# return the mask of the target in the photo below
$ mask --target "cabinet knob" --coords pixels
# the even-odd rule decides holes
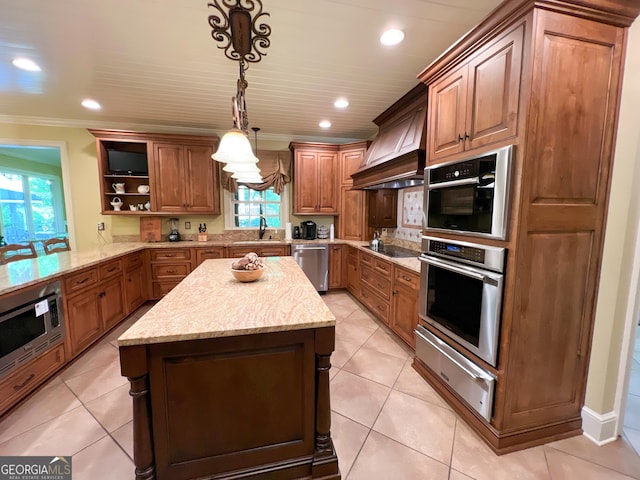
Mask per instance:
[[[465,140],[468,140],[470,137],[467,132],[465,132],[464,137]]]
[[[462,135],[458,134],[458,138],[457,139],[458,143],[462,142],[463,140],[463,139]]]

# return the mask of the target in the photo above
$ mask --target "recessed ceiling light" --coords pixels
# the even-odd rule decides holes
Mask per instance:
[[[13,59],[12,64],[16,67],[26,71],[37,72],[41,71],[41,67],[32,60],[22,57],[18,57]]]
[[[331,126],[331,122],[327,120],[324,120],[320,122],[319,125],[321,128],[330,128]]]
[[[83,107],[84,107],[91,110],[99,110],[102,108],[100,104],[96,101],[92,99],[84,99],[81,103]]]
[[[348,107],[349,103],[348,100],[347,100],[343,98],[339,98],[341,99],[337,99],[334,103],[334,106],[337,108],[344,108]]]
[[[403,31],[398,29],[389,29],[384,32],[380,37],[380,41],[383,45],[390,46],[396,45],[403,41],[405,35]]]

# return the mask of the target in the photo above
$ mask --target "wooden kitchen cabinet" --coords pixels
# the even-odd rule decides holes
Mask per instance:
[[[101,130],[89,129],[96,138],[96,147],[100,179],[101,209],[103,214],[118,215],[151,215],[155,213],[187,213],[220,214],[220,192],[218,168],[210,157],[217,145],[219,137],[213,136],[174,135],[111,130]],[[109,168],[108,149],[146,154],[148,172],[129,174],[125,172],[111,172]],[[151,203],[150,210],[130,210],[129,205],[147,204]],[[125,193],[114,193],[113,183],[125,183]],[[116,196],[124,203],[119,211],[115,211],[111,203]],[[145,193],[137,191],[140,185],[149,185],[149,191]]]
[[[460,69],[467,68],[466,100],[459,102],[464,105],[467,138],[462,148],[480,154],[512,142],[510,214],[507,239],[498,243],[509,251],[505,271],[497,365],[489,365],[440,333],[440,338],[497,377],[491,420],[482,418],[445,383],[436,367],[416,357],[414,367],[497,453],[504,453],[581,434],[597,295],[620,100],[620,85],[627,30],[640,12],[640,5],[617,0],[558,1],[541,3],[530,0],[506,0],[418,76],[430,89],[429,115],[428,162],[434,163],[461,151],[454,142],[457,89],[464,91]]]
[[[394,274],[390,323],[390,328],[415,351],[415,336],[414,331],[418,324],[418,300],[420,281],[418,274],[409,270],[396,265],[394,268]]]
[[[227,251],[227,257],[234,258],[242,257],[248,253],[253,252],[261,257],[280,256],[291,256],[290,247],[287,245],[262,245],[239,245],[226,247]]]
[[[366,252],[360,252],[360,299],[371,311],[375,315],[386,324],[389,324],[391,292],[392,293],[391,285],[392,281],[391,273],[392,267],[391,263]]]
[[[340,179],[339,212],[336,222],[336,234],[338,238],[348,240],[367,240],[366,190],[352,190],[353,180],[351,175],[361,167],[370,141],[340,145],[339,150]]]
[[[122,263],[120,259],[80,271],[65,277],[63,284],[63,293],[66,305],[65,316],[72,355],[76,355],[97,340],[103,332],[111,328],[126,316],[122,278]]]
[[[347,282],[344,280],[345,274],[345,264],[344,257],[345,257],[343,245],[329,245],[329,289],[343,288]]]
[[[432,162],[468,150],[472,150],[516,136],[518,121],[518,111],[522,62],[524,26],[519,25],[481,49],[465,64],[453,70],[430,85],[429,91],[428,136],[428,160]]]
[[[151,298],[158,299],[164,296],[189,274],[192,270],[192,262],[191,249],[187,248],[162,248],[149,251],[151,278]]]
[[[148,297],[147,292],[147,285],[146,272],[143,252],[137,252],[127,256],[123,259],[124,269],[124,280],[125,308],[126,314],[129,314],[145,303]]]
[[[377,190],[367,191],[368,205],[368,226],[374,228],[397,228],[397,201],[398,191],[395,189],[379,189]]]
[[[124,295],[123,283],[121,275],[119,275],[103,283],[98,294],[98,298],[100,305],[100,314],[102,325],[102,330],[107,331],[117,324],[126,317],[126,311]]]
[[[196,248],[195,250],[196,266],[200,265],[204,260],[209,259],[225,258],[225,246],[214,246],[212,247]]]
[[[337,222],[337,237],[344,240],[354,240],[358,241],[367,240],[367,219],[366,215],[367,211],[367,192],[363,190],[352,190],[350,186],[349,187],[341,187],[341,196],[340,213]]]
[[[22,398],[37,387],[52,374],[65,364],[65,351],[64,344],[60,344],[50,349],[27,363],[23,364],[5,376],[0,379],[0,416],[9,409]]]
[[[71,349],[71,354],[75,355],[83,350],[99,337],[102,331],[100,312],[100,305],[98,299],[99,288],[93,286],[97,281],[97,268],[86,269],[86,281],[79,280],[80,284],[87,284],[82,288],[76,288],[77,293],[72,296],[69,295],[69,290],[65,289],[64,295],[66,307],[65,311],[67,326]],[[73,278],[78,278],[85,273],[81,272],[78,274],[74,274],[71,279],[65,279],[64,286],[74,283]],[[92,277],[96,277],[96,282],[89,282]]]
[[[346,288],[356,299],[360,300],[360,267],[359,250],[351,246],[347,246],[346,271]]]
[[[356,171],[362,166],[365,156],[366,151],[370,143],[368,140],[363,142],[359,142],[347,144],[343,144],[339,146],[339,167],[340,185],[345,186],[353,185],[353,180],[351,176]]]
[[[183,213],[220,214],[220,200],[219,181],[217,164],[211,158],[214,148],[210,145],[181,145],[162,143],[155,143],[152,148],[154,153],[151,174],[153,179],[152,202],[154,211],[170,213]]]
[[[322,144],[311,144],[292,142],[290,146],[294,159],[294,206],[293,211],[294,215],[306,215],[310,214],[333,215],[339,215],[338,149],[336,145]]]

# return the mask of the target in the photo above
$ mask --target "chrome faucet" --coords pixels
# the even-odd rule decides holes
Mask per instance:
[[[267,225],[267,224],[266,220],[264,216],[260,216],[259,238],[259,239],[263,239],[263,237],[266,231]]]

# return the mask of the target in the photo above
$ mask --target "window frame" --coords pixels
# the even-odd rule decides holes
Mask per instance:
[[[31,139],[3,137],[0,140],[0,147],[9,147],[13,146],[30,147],[36,148],[41,147],[46,147],[57,148],[59,153],[62,185],[61,185],[64,202],[64,208],[66,220],[66,228],[71,249],[76,249],[76,230],[74,220],[74,199],[71,188],[71,161],[68,152],[68,148],[67,141],[38,139]]]
[[[68,226],[69,222],[66,216],[66,209],[64,208],[66,201],[63,190],[63,179],[58,176],[25,169],[19,169],[0,166],[0,173],[4,173],[21,176],[22,180],[23,193],[25,193],[25,212],[27,228],[30,237],[34,237],[29,241],[36,241],[35,236],[31,196],[31,192],[28,177],[37,177],[49,181],[51,188],[53,200],[52,205],[54,212],[56,231],[52,232],[52,236],[60,235],[64,232],[68,238],[69,234]],[[0,227],[1,225],[4,233],[4,227],[1,214],[0,217]],[[6,235],[4,240],[7,241]]]
[[[237,227],[234,223],[235,214],[234,209],[234,193],[224,189],[224,194],[223,198],[225,217],[225,230],[255,231],[259,231],[259,227]],[[288,184],[285,184],[283,191],[280,195],[280,227],[267,226],[268,229],[284,229],[285,224],[289,222],[289,195]]]

